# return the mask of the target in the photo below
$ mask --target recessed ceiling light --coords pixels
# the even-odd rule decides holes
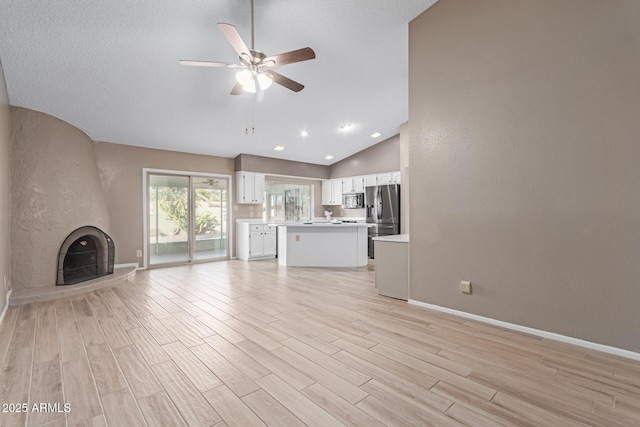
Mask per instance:
[[[324,158],[327,160],[329,160],[333,159],[333,156],[332,155],[328,155]]]
[[[371,135],[372,138],[376,138],[382,135],[381,133],[377,132],[376,132],[372,134]]]
[[[353,127],[354,126],[350,123],[345,123],[341,125],[340,124],[340,129],[344,131],[348,131],[352,129]]]
[[[304,130],[300,132],[300,136],[304,137],[308,136],[308,132]]]
[[[281,146],[277,146],[273,149],[276,151],[280,151],[284,150],[285,147]]]

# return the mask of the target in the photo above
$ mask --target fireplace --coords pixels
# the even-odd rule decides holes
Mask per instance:
[[[56,285],[71,285],[103,276],[113,273],[115,254],[113,240],[105,233],[96,227],[86,226],[74,231],[66,238],[61,247],[58,259],[57,280]]]

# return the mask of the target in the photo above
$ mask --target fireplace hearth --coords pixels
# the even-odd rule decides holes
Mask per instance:
[[[112,239],[100,229],[92,226],[85,226],[74,231],[66,238],[61,247],[58,259],[58,265],[56,285],[71,285],[104,276],[113,273],[115,254],[115,249]]]

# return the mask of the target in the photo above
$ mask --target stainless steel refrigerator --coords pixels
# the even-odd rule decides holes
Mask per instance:
[[[365,187],[365,197],[366,221],[369,225],[368,232],[368,254],[369,258],[374,258],[374,247],[372,238],[379,236],[400,234],[400,185],[396,184]]]

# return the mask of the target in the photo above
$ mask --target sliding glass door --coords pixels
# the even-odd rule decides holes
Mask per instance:
[[[195,237],[192,258],[199,260],[206,259],[227,258],[227,196],[228,180],[217,178],[202,178],[194,177],[192,181],[195,198]]]
[[[229,181],[227,177],[148,173],[147,178],[148,234],[147,250],[149,266],[186,263],[196,261],[205,261],[228,258],[228,222],[227,217]]]

